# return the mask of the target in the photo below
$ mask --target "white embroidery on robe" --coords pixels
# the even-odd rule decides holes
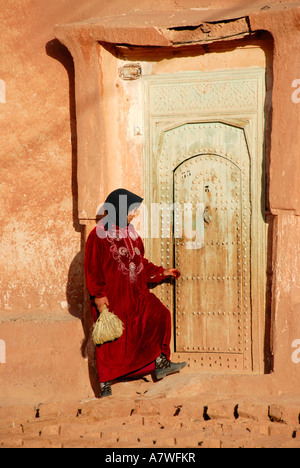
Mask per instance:
[[[140,260],[141,254],[139,248],[134,246],[132,240],[136,240],[138,237],[137,233],[133,231],[128,229],[130,235],[122,238],[107,235],[106,239],[111,243],[110,250],[114,260],[118,261],[118,268],[123,274],[128,275],[131,283],[135,282],[138,274],[140,274],[144,267],[141,260],[138,265],[132,260]],[[126,246],[118,247],[115,242],[116,240],[119,241],[123,239]],[[127,261],[129,262],[127,267]]]

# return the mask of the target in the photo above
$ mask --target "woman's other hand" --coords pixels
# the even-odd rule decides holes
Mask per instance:
[[[181,273],[176,269],[172,268],[170,269],[164,270],[164,274],[166,277],[171,276],[175,278],[176,279],[178,279],[180,277]]]

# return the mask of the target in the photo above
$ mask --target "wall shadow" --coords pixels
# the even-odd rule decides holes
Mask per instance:
[[[82,236],[82,248],[74,258],[69,268],[67,285],[66,288],[66,295],[70,314],[74,317],[78,318],[81,322],[84,336],[80,348],[82,357],[87,360],[90,384],[96,398],[100,398],[100,386],[97,371],[95,356],[95,346],[92,340],[92,332],[93,322],[90,310],[90,301],[86,289],[84,277],[84,236]]]
[[[82,227],[79,223],[78,218],[78,198],[77,175],[77,130],[76,113],[75,90],[75,76],[73,59],[68,49],[56,39],[53,39],[46,44],[46,51],[47,55],[60,62],[64,67],[68,74],[69,86],[69,105],[70,127],[72,154],[72,177],[71,181],[73,206],[73,225],[77,233],[78,232],[82,232]]]
[[[263,354],[264,352],[264,373],[269,374],[273,372],[274,368],[273,343],[272,331],[273,327],[274,319],[272,315],[272,303],[273,299],[272,295],[273,289],[273,246],[274,226],[275,216],[272,215],[270,207],[270,175],[271,153],[271,140],[273,117],[272,97],[273,93],[274,77],[274,40],[271,34],[266,31],[259,31],[255,34],[264,41],[261,46],[265,54],[266,60],[266,69],[265,76],[266,92],[264,110],[264,153],[261,185],[266,189],[261,201],[261,211],[267,227],[266,246],[266,290],[265,299],[266,307],[265,312]]]

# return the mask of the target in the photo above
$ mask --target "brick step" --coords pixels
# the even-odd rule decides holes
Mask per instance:
[[[241,418],[231,421],[227,419],[223,420],[193,421],[184,417],[170,417],[134,415],[126,418],[115,418],[95,421],[89,416],[82,416],[70,418],[56,418],[52,420],[39,421],[35,420],[8,427],[5,433],[0,431],[0,446],[5,447],[93,447],[174,447],[198,448],[229,447],[249,447],[255,446],[268,447],[288,445],[300,448],[300,425],[290,425],[278,422],[258,422]]]
[[[134,399],[129,398],[113,397],[102,400],[60,402],[35,405],[0,406],[0,447],[121,447],[154,447],[158,448],[171,447],[195,448],[246,447],[300,447],[300,433],[299,406],[297,402],[287,400],[269,401],[232,398],[220,401],[206,395],[199,395],[198,397],[156,398],[139,397]]]

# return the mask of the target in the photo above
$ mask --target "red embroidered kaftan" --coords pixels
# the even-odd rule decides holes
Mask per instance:
[[[147,283],[160,282],[164,277],[164,267],[158,267],[144,258],[144,248],[142,240],[130,223],[128,227],[121,229],[115,226],[107,233],[101,221],[90,234],[87,241],[85,257],[85,271],[87,288],[91,296],[108,298],[110,310],[114,312],[122,321],[125,327],[122,337],[112,342],[96,347],[96,358],[99,382],[106,382],[128,374],[132,374],[143,368],[154,369],[153,361],[163,352],[170,359],[171,317],[170,312],[148,288]],[[96,322],[98,315],[95,307],[92,303],[92,319]],[[152,367],[148,366],[152,363]]]

